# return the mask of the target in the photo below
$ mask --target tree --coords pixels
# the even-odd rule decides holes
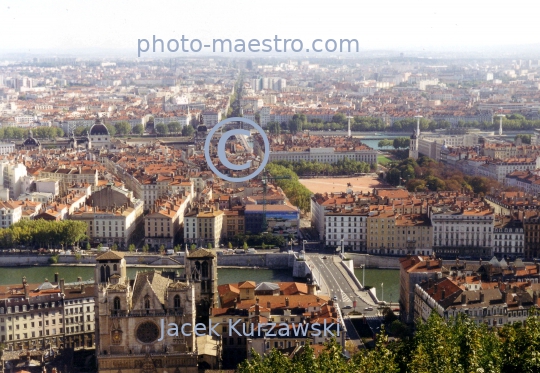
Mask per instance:
[[[105,124],[105,125],[108,130],[110,136],[115,136],[116,132],[116,130],[115,126],[114,126],[110,124]]]
[[[515,140],[521,139],[522,143],[525,144],[531,144],[531,135],[529,134],[519,134],[515,136]]]
[[[142,135],[144,132],[144,126],[142,124],[138,124],[134,126],[132,130],[133,134],[140,135]]]
[[[233,248],[233,246],[232,242],[229,241],[228,244],[228,248],[231,249]]]
[[[97,250],[100,252],[104,251],[103,250],[103,246],[100,242],[97,247]]]
[[[243,250],[247,251],[248,250],[248,246],[247,242],[244,242],[243,245]]]
[[[169,133],[179,133],[182,129],[182,127],[180,123],[176,121],[174,121],[167,124],[167,125]]]
[[[144,253],[148,253],[149,249],[149,245],[148,244],[144,244],[142,247],[142,252]]]
[[[267,123],[267,128],[269,132],[275,135],[276,135],[280,134],[281,130],[281,126],[279,122],[273,121]]]
[[[128,251],[131,253],[135,252],[136,248],[134,244],[133,243],[128,246]]]
[[[115,130],[116,130],[116,134],[120,135],[120,136],[128,134],[131,132],[131,125],[126,121],[122,121],[120,122],[116,122],[114,126]]]
[[[194,243],[190,245],[190,250],[192,251],[196,249],[197,248],[196,243],[195,245]]]
[[[155,125],[156,134],[157,133],[160,135],[164,135],[168,134],[168,129],[167,125],[166,125],[162,123],[158,123],[160,124]]]
[[[387,139],[383,139],[378,142],[378,147],[380,148],[393,146],[394,142],[393,140]]]
[[[118,249],[118,245],[115,243],[111,246],[111,250],[116,251]]]
[[[164,255],[165,253],[165,247],[162,243],[159,248],[159,251],[160,255]]]
[[[189,137],[193,136],[193,135],[195,131],[192,125],[187,125],[183,127],[181,133],[182,131],[182,136]]]
[[[87,241],[85,249],[87,250],[91,250],[91,244],[88,242]]]
[[[207,249],[209,250],[213,249],[213,247],[212,243],[209,242],[207,245]]]

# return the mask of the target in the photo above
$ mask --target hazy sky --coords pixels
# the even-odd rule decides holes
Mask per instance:
[[[151,39],[153,34],[162,39],[180,38],[183,33],[189,39],[197,38],[209,43],[214,38],[272,39],[276,34],[282,38],[298,38],[309,44],[315,38],[356,38],[364,49],[425,50],[455,50],[465,47],[532,44],[540,41],[540,23],[537,19],[538,2],[524,1],[515,3],[486,1],[458,0],[444,2],[424,1],[347,1],[343,0],[317,1],[278,0],[274,1],[220,0],[131,1],[115,0],[45,1],[41,0],[9,1],[2,0],[0,4],[0,52],[13,50],[37,53],[42,49],[63,51],[102,48],[133,50],[133,56],[137,54],[137,38]]]

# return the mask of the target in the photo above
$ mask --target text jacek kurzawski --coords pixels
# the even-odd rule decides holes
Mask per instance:
[[[252,337],[256,336],[261,337],[288,337],[292,336],[299,337],[321,337],[319,336],[329,337],[340,336],[340,324],[332,323],[328,324],[325,319],[323,323],[270,323],[244,323],[239,325],[242,320],[240,319],[233,323],[233,319],[229,319],[228,324],[228,337],[239,336]],[[163,341],[166,332],[168,336],[175,337],[182,335],[187,337],[192,335],[192,332],[197,336],[213,335],[219,337],[220,335],[215,328],[221,323],[212,324],[211,319],[208,327],[202,323],[196,323],[192,331],[190,331],[192,324],[188,323],[178,324],[174,323],[170,323],[165,328],[165,320],[161,318],[160,325],[161,334],[159,341]],[[337,325],[335,334],[331,329]]]

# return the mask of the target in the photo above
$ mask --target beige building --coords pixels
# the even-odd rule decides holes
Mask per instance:
[[[243,210],[225,210],[224,212],[223,233],[223,237],[228,239],[232,239],[235,235],[240,234],[245,234],[245,216]]]
[[[88,228],[86,234],[94,244],[102,243],[107,246],[111,246],[116,243],[119,247],[126,247],[135,232],[139,223],[142,222],[143,210],[143,202],[132,197],[131,192],[109,185],[93,194],[89,203],[82,209],[73,213],[70,218],[74,220],[86,222]]]
[[[436,259],[428,256],[406,255],[408,256],[400,259],[400,295],[399,299],[400,309],[400,317],[402,322],[411,323],[414,321],[415,304],[415,286],[425,280],[442,278],[443,267],[442,260]]]
[[[193,243],[199,246],[205,246],[210,243],[214,249],[218,247],[222,235],[224,216],[224,211],[212,209],[208,209],[205,211],[199,211],[195,210],[185,215],[184,220],[184,240],[188,243]]]
[[[94,313],[96,290],[95,285],[81,281],[66,284],[63,279],[59,279],[56,273],[54,282],[46,281],[40,284],[28,284],[24,276],[21,284],[0,286],[0,342],[6,346],[4,353],[4,360],[7,351],[43,349],[60,349],[67,347],[77,349],[94,347],[95,319]]]
[[[145,241],[148,245],[158,247],[163,245],[167,248],[172,248],[175,236],[180,229],[184,219],[184,214],[189,207],[189,198],[178,197],[169,198],[162,198],[155,201],[154,206],[149,214],[144,217]]]

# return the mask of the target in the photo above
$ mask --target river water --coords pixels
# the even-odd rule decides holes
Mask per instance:
[[[26,276],[28,283],[33,284],[42,283],[46,278],[50,281],[54,281],[54,274],[58,273],[60,278],[64,278],[66,282],[75,282],[79,276],[84,280],[93,280],[94,276],[94,267],[88,266],[46,266],[40,267],[34,266],[32,267],[0,267],[0,285],[8,285],[22,282],[22,277]],[[218,268],[218,283],[223,284],[243,281],[247,279],[257,282],[257,283],[265,281],[282,282],[293,281],[292,270],[253,269],[247,268],[240,269],[234,268]],[[379,269],[367,269],[365,273],[366,281],[366,285],[376,287],[377,298],[381,299],[381,283],[384,283],[384,300],[388,301],[397,302],[399,295],[399,270]],[[150,270],[150,268],[140,268],[128,267],[127,273],[130,278],[134,278],[136,271]],[[355,274],[362,283],[362,270],[356,269]],[[184,269],[178,269],[182,272]]]

